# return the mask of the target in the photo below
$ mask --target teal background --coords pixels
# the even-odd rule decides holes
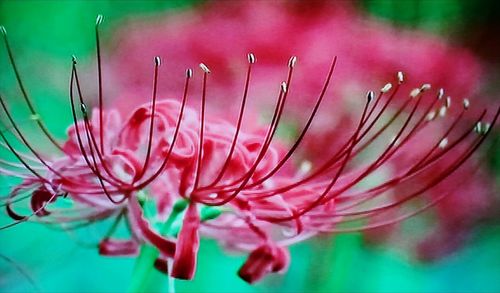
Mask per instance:
[[[194,281],[176,281],[176,292],[399,292],[500,292],[500,227],[498,219],[480,224],[465,247],[442,259],[431,263],[419,263],[406,251],[385,245],[367,245],[360,234],[349,234],[319,238],[292,246],[292,265],[286,275],[268,277],[263,282],[250,286],[235,275],[245,256],[232,255],[220,249],[214,241],[202,240],[198,270]],[[66,95],[70,69],[70,56],[75,53],[83,62],[91,62],[94,52],[93,25],[97,14],[105,14],[106,20],[102,38],[105,44],[112,32],[123,20],[138,15],[155,14],[189,8],[200,1],[0,1],[0,23],[6,27],[25,82],[35,100],[36,105],[51,130],[62,139],[66,127],[71,121]],[[107,292],[125,291],[130,281],[134,260],[125,258],[106,258],[98,255],[94,247],[98,233],[107,223],[73,235],[49,229],[39,224],[26,223],[0,232],[0,254],[12,260],[14,265],[0,258],[0,292],[80,292],[84,291]],[[437,1],[358,1],[359,8],[396,25],[423,29],[434,33],[453,37],[455,42],[467,45],[490,65],[492,74],[498,74],[498,55],[490,52],[499,44],[490,41],[477,45],[464,33],[490,27],[496,7],[465,0]],[[8,65],[3,44],[0,50],[0,92],[17,95],[14,77]],[[155,273],[150,290],[166,292],[168,278]],[[489,152],[490,166],[497,175],[500,162],[498,148],[492,147]],[[25,116],[19,101],[12,104],[17,117]],[[33,281],[33,285],[17,268],[21,268]],[[8,223],[6,217],[0,215],[0,224]],[[497,85],[487,85],[490,91],[498,90]],[[9,184],[7,178],[0,178],[0,184]],[[418,219],[412,219],[406,225],[418,224]],[[4,152],[0,152],[1,158],[9,156]],[[6,193],[6,186],[1,187],[2,194]]]

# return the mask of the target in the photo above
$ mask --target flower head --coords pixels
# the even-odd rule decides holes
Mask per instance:
[[[426,199],[426,192],[445,183],[451,174],[455,173],[483,142],[498,118],[500,110],[486,123],[486,110],[478,114],[475,121],[466,128],[460,127],[465,111],[470,111],[468,102],[457,115],[439,120],[429,119],[429,113],[447,103],[442,97],[442,90],[432,91],[428,83],[408,92],[401,89],[404,80],[403,73],[398,72],[389,83],[376,92],[370,91],[363,98],[354,127],[344,129],[348,136],[333,153],[324,153],[320,162],[295,164],[291,159],[302,160],[298,152],[325,98],[336,66],[336,57],[325,70],[324,84],[316,89],[317,97],[295,141],[288,145],[276,135],[293,87],[297,61],[295,55],[289,59],[284,79],[275,89],[276,98],[270,121],[265,127],[252,125],[249,132],[242,127],[248,97],[253,95],[251,84],[253,68],[257,66],[255,55],[248,53],[246,75],[236,117],[232,122],[212,116],[206,110],[211,75],[218,74],[202,62],[199,71],[185,70],[183,87],[177,90],[181,100],[159,99],[158,88],[161,64],[161,57],[153,57],[153,88],[150,103],[137,106],[125,119],[117,110],[105,109],[98,29],[103,17],[98,17],[96,26],[98,66],[98,106],[90,112],[79,78],[76,57],[72,61],[69,95],[74,124],[68,128],[67,140],[61,144],[47,131],[23,85],[7,40],[7,33],[2,29],[9,57],[24,98],[40,130],[61,153],[49,157],[40,153],[30,137],[24,134],[9,110],[6,99],[0,95],[2,110],[8,124],[0,134],[3,144],[19,162],[2,161],[1,173],[21,178],[22,182],[14,188],[5,200],[8,215],[16,221],[12,225],[35,218],[48,223],[86,224],[112,217],[129,225],[130,239],[114,239],[114,224],[98,246],[102,255],[135,255],[142,244],[148,244],[155,248],[155,267],[176,278],[191,279],[195,273],[200,235],[214,238],[230,249],[249,252],[248,258],[237,274],[248,282],[256,282],[267,274],[286,270],[290,261],[287,246],[321,233],[368,230],[396,223],[428,208],[444,199],[447,193],[437,198]],[[406,156],[423,133],[441,130],[436,124],[446,124],[446,129],[421,153],[410,159]],[[22,216],[16,208],[25,198],[30,200],[31,213]],[[71,200],[73,205],[65,210],[51,208],[61,197]],[[17,149],[7,135],[10,130],[29,152],[25,153]],[[367,160],[357,160],[373,144],[380,151]],[[387,177],[367,185],[366,181],[383,176],[386,166],[398,166]],[[194,95],[199,95],[199,109],[187,105],[187,100]],[[190,86],[195,77],[201,78],[200,92],[193,91]],[[389,104],[397,108],[395,112],[387,111]],[[416,207],[410,203],[415,201],[424,203]],[[402,206],[415,208],[410,211],[402,210]]]
[[[115,73],[118,93],[134,98],[144,96],[150,82],[147,74],[149,67],[145,60],[161,53],[170,57],[168,77],[161,90],[168,95],[183,81],[178,73],[187,63],[205,61],[216,73],[211,78],[210,87],[212,110],[234,119],[238,111],[238,104],[232,101],[241,93],[241,80],[246,68],[243,55],[250,51],[257,55],[259,66],[252,72],[252,88],[246,115],[271,115],[274,100],[268,92],[280,80],[286,57],[293,54],[302,60],[295,75],[288,103],[282,120],[292,138],[300,135],[300,125],[307,121],[309,112],[303,110],[314,106],[317,91],[322,85],[332,54],[339,55],[339,65],[322,105],[322,109],[315,114],[314,122],[303,139],[298,152],[314,165],[323,163],[326,153],[335,153],[352,134],[347,130],[356,127],[362,100],[352,98],[363,95],[366,90],[379,87],[394,77],[394,71],[402,70],[409,80],[399,86],[399,92],[408,93],[422,84],[432,84],[434,89],[444,88],[441,99],[428,113],[430,120],[457,115],[463,115],[461,119],[472,123],[476,120],[475,111],[466,111],[462,114],[462,100],[471,96],[482,99],[481,103],[486,103],[485,97],[478,97],[477,93],[483,81],[480,62],[469,50],[448,43],[441,38],[419,31],[393,27],[362,14],[346,1],[309,1],[305,4],[299,1],[208,2],[195,9],[158,18],[135,19],[119,29],[113,43],[117,50],[109,57],[111,70]],[[416,249],[421,257],[427,259],[441,256],[450,251],[450,242],[464,242],[441,237],[447,235],[467,234],[473,224],[487,213],[485,207],[493,205],[494,182],[481,167],[479,180],[470,180],[468,174],[476,171],[477,160],[472,159],[462,165],[462,171],[451,174],[450,182],[466,182],[456,191],[451,183],[429,190],[427,196],[437,198],[447,192],[455,195],[440,202],[434,211],[438,220],[430,237],[421,237],[419,247],[434,247],[437,253],[430,257],[427,249]],[[382,167],[385,174],[403,168],[420,156],[424,156],[434,141],[440,139],[440,133],[446,130],[446,123],[434,123],[433,130],[417,132],[419,143],[405,144],[398,160],[390,161]],[[398,112],[407,94],[396,94],[386,110]],[[370,240],[388,239],[388,234],[379,230],[366,234]],[[427,94],[419,98],[430,104],[435,95]],[[401,115],[412,112],[408,105]],[[392,84],[385,88],[391,92],[396,85]],[[387,232],[395,231],[398,225],[393,225]],[[125,109],[129,106],[121,103],[117,106]],[[392,136],[385,136],[385,140],[391,140]],[[449,152],[458,151],[457,146]]]

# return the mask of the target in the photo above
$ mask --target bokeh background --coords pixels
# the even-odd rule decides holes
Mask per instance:
[[[500,292],[500,221],[497,216],[492,216],[477,224],[472,235],[460,249],[432,262],[417,261],[409,252],[387,244],[368,244],[361,234],[323,236],[291,247],[292,265],[285,275],[268,277],[264,281],[252,286],[241,281],[235,274],[245,256],[227,254],[211,240],[202,240],[197,277],[191,282],[176,281],[176,292],[449,292]],[[6,1],[0,1],[0,23],[6,27],[24,79],[49,128],[59,137],[64,137],[64,132],[71,119],[66,100],[71,54],[77,54],[81,63],[93,65],[94,47],[93,25],[97,14],[105,14],[106,20],[102,37],[105,44],[122,25],[137,18],[160,17],[191,9],[203,9],[204,1]],[[0,232],[0,292],[113,292],[126,291],[130,280],[134,260],[125,258],[107,258],[99,256],[95,248],[85,241],[86,236],[56,231],[35,223],[27,223]],[[358,1],[351,3],[363,14],[399,28],[421,30],[440,37],[471,50],[481,62],[486,73],[482,93],[490,96],[491,101],[498,101],[500,72],[500,9],[497,1],[441,0],[434,1],[394,0]],[[0,90],[7,95],[16,91],[15,80],[8,64],[3,44],[0,50]],[[499,183],[500,176],[500,148],[498,130],[486,150],[488,168]],[[150,290],[166,292],[167,279],[159,274],[153,276],[155,285]],[[7,192],[9,178],[0,178],[2,194]],[[20,111],[21,100],[12,102],[13,111]],[[418,219],[413,219],[404,225],[418,225]],[[0,223],[8,223],[6,217],[2,215]],[[95,227],[90,233],[99,233],[99,227]]]

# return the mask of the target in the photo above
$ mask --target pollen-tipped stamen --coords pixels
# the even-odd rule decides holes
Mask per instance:
[[[16,63],[13,53],[8,40],[7,33],[5,27],[1,26],[1,33],[7,50],[8,58],[9,56],[9,61],[14,72],[17,82],[22,94],[24,100],[27,105],[29,110],[32,117],[40,117],[40,116],[35,109],[27,90],[26,90]],[[44,134],[54,146],[62,152],[71,157],[71,154],[68,154],[57,141],[50,133],[40,118],[34,119],[39,128],[41,129]]]

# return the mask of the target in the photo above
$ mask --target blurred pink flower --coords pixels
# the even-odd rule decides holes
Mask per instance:
[[[284,81],[259,93],[263,96],[276,96],[268,125],[264,128],[254,120],[242,121],[255,114],[247,103],[254,94],[253,85],[262,86],[252,75],[258,68],[255,55],[249,53],[247,59],[243,93],[215,113],[206,111],[207,101],[214,94],[209,86],[215,79],[206,65],[201,62],[201,88],[192,87],[193,71],[189,68],[182,77],[184,81],[175,94],[181,96],[181,101],[158,98],[164,78],[159,57],[154,57],[153,91],[150,103],[134,107],[124,120],[114,106],[106,111],[103,102],[103,86],[100,69],[98,75],[98,106],[90,114],[78,76],[76,59],[73,59],[69,94],[74,123],[68,130],[68,139],[61,145],[46,131],[16,71],[22,94],[37,126],[62,154],[52,156],[42,155],[11,114],[5,100],[0,95],[0,104],[8,122],[7,127],[27,149],[27,153],[17,150],[4,131],[0,132],[2,143],[20,163],[1,160],[1,174],[21,178],[20,182],[4,200],[8,215],[16,221],[0,230],[34,218],[48,224],[86,225],[110,217],[115,221],[100,243],[99,252],[105,256],[136,255],[141,244],[150,244],[159,251],[154,267],[165,272],[172,263],[171,277],[191,280],[195,274],[200,235],[214,238],[229,249],[250,252],[238,273],[247,282],[256,282],[269,273],[283,272],[291,261],[286,247],[321,233],[334,233],[371,230],[397,223],[437,204],[461,187],[462,181],[450,187],[453,177],[484,141],[499,115],[500,107],[493,118],[469,108],[471,103],[466,98],[455,113],[449,113],[450,106],[441,89],[434,92],[427,83],[411,90],[404,88],[405,80],[403,73],[392,74],[391,81],[376,92],[371,91],[355,101],[346,127],[341,130],[347,136],[335,138],[340,146],[331,153],[327,147],[317,156],[313,165],[304,159],[310,150],[304,148],[305,155],[296,155],[318,114],[318,110],[327,94],[337,60],[333,59],[328,70],[317,88],[302,87],[303,92],[314,96],[314,106],[303,115],[307,121],[300,127],[296,140],[288,144],[276,135],[288,104],[294,105],[292,84],[300,88],[300,78],[296,78],[297,56],[289,59]],[[115,239],[116,224],[122,219],[129,225],[130,239]],[[194,93],[201,96],[199,110],[185,104]],[[23,199],[30,199],[30,211],[26,216],[18,212]],[[60,198],[67,198],[73,202],[72,207],[60,208],[56,205]],[[462,129],[464,117],[469,111],[474,119]],[[438,196],[428,196],[429,190],[444,188]],[[16,67],[12,52],[8,49],[11,65]],[[433,109],[439,109],[435,117],[429,116]],[[3,36],[8,47],[6,34],[2,27]],[[238,105],[232,116],[233,103]],[[96,30],[102,20],[99,15]],[[294,165],[292,157],[301,163]]]
[[[471,53],[464,49],[451,46],[438,37],[422,32],[397,29],[359,14],[351,5],[345,2],[314,1],[306,3],[254,1],[250,2],[210,2],[190,11],[144,20],[135,20],[121,27],[113,43],[115,49],[110,57],[110,71],[114,72],[117,93],[121,96],[146,96],[145,85],[149,85],[147,60],[158,54],[164,55],[169,69],[160,91],[166,96],[176,96],[173,90],[182,84],[179,73],[187,63],[206,62],[214,71],[209,90],[211,111],[233,118],[237,105],[232,101],[241,94],[245,66],[243,56],[249,52],[256,53],[259,66],[253,71],[249,106],[252,119],[259,113],[267,114],[272,101],[267,91],[280,81],[284,73],[282,67],[286,56],[296,55],[301,62],[290,90],[290,104],[286,106],[288,128],[293,130],[307,118],[304,109],[311,106],[322,85],[332,55],[339,55],[339,64],[333,78],[334,87],[329,91],[299,152],[315,165],[325,160],[325,153],[337,151],[350,136],[346,130],[355,123],[359,97],[368,89],[377,88],[398,70],[403,71],[413,83],[401,85],[401,90],[408,91],[422,83],[431,83],[434,88],[447,88],[444,99],[451,101],[452,106],[441,109],[446,102],[433,108],[436,117],[459,113],[461,108],[456,101],[476,94],[481,85],[481,71],[479,63]],[[440,204],[436,211],[439,220],[440,230],[457,230],[448,223],[458,223],[456,219],[471,223],[480,217],[491,198],[492,185],[489,179],[471,181],[464,187],[454,192],[454,196]],[[425,146],[413,144],[406,152],[409,161],[427,150]],[[454,173],[454,182],[461,182],[475,169],[471,161],[464,166],[464,177]],[[429,142],[438,137],[426,132],[419,136]],[[439,197],[445,188],[431,192],[431,197]],[[465,119],[474,120],[470,113],[464,113]],[[120,103],[119,107],[128,108],[127,103]],[[476,190],[472,199],[469,190]],[[450,246],[444,241],[440,245],[444,247]],[[394,169],[401,168],[395,161]],[[388,109],[396,107],[392,103]]]

